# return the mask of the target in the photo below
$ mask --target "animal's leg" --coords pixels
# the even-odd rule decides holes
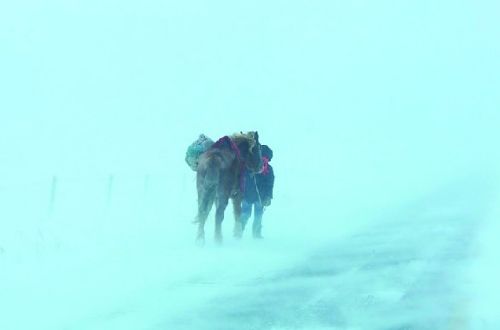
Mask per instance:
[[[221,225],[224,218],[224,212],[226,208],[228,203],[228,199],[223,197],[218,197],[216,203],[215,227],[215,240],[219,243],[223,242],[222,241],[222,236]]]
[[[204,191],[199,194],[198,207],[198,216],[197,214],[198,227],[197,240],[199,243],[203,243],[205,238],[204,230],[204,226],[213,204],[215,196],[215,191]]]
[[[239,238],[241,238],[243,233],[243,228],[244,226],[242,221],[246,220],[242,218],[242,201],[240,198],[236,197],[232,199],[233,205],[234,214],[235,222],[233,233],[234,237]],[[245,219],[248,220],[248,217]]]
[[[242,201],[241,206],[241,211],[240,220],[242,227],[242,231],[244,231],[249,219],[251,216],[252,212],[252,208],[253,204],[249,203],[246,201]],[[236,211],[235,209],[235,211],[235,222],[237,218]]]

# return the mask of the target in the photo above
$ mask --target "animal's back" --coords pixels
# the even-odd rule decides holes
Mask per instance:
[[[221,172],[227,170],[231,167],[232,163],[235,159],[234,155],[226,150],[210,150],[201,155],[199,159],[198,170],[197,168],[199,184],[203,184],[203,186],[207,187],[216,185],[220,179]]]

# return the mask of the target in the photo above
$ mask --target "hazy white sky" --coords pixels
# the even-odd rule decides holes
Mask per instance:
[[[259,1],[245,2],[223,1],[35,1],[24,0],[0,3],[0,164],[2,171],[20,176],[123,171],[129,173],[161,172],[167,169],[167,163],[181,163],[186,146],[202,131],[214,138],[234,131],[260,129],[262,141],[275,146],[278,161],[290,172],[300,172],[307,163],[327,172],[334,166],[332,173],[352,170],[373,177],[374,173],[423,170],[436,175],[458,166],[457,173],[478,163],[489,164],[498,155],[494,142],[499,121],[500,49],[498,41],[500,26],[496,17],[500,7],[496,1]]]

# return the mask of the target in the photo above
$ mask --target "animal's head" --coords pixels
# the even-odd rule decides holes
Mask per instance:
[[[263,165],[262,160],[261,145],[259,142],[259,137],[258,132],[251,131],[246,133],[239,133],[232,136],[233,141],[236,143],[247,168],[249,170],[256,173],[260,171]]]

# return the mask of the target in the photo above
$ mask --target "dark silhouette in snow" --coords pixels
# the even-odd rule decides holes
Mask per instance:
[[[241,218],[241,205],[244,188],[244,171],[257,172],[261,171],[262,166],[261,148],[257,131],[228,136],[224,136],[220,139],[207,151],[199,156],[197,172],[198,211],[197,218],[198,226],[197,240],[203,243],[205,238],[204,229],[205,222],[214,202],[216,206],[215,223],[215,238],[217,242],[222,242],[221,226],[229,199],[232,199],[235,219],[234,236],[241,237],[242,233]]]

